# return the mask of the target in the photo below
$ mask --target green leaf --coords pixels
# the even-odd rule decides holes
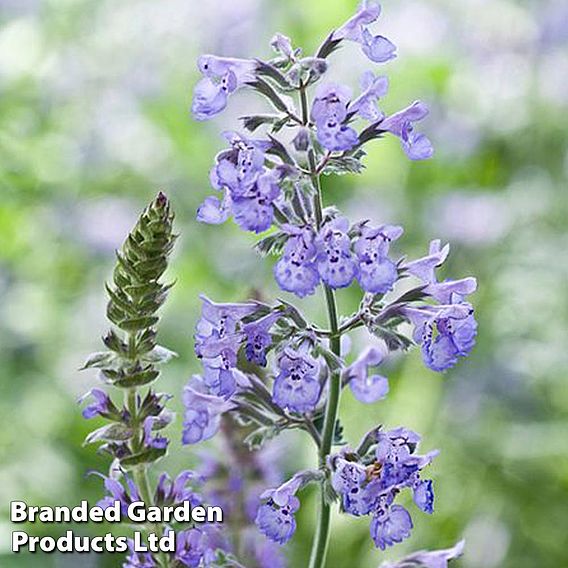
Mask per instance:
[[[114,423],[102,427],[91,432],[85,439],[84,444],[85,445],[103,441],[106,442],[123,442],[129,440],[133,434],[133,430],[124,424],[120,423]]]
[[[343,157],[330,158],[322,172],[325,175],[329,175],[333,174],[340,175],[348,174],[352,173],[359,174],[366,168],[358,157],[352,156],[341,156]]]
[[[142,361],[149,363],[161,364],[169,362],[172,358],[178,357],[177,353],[166,348],[162,346],[156,345],[150,352],[146,353],[142,356]]]
[[[112,382],[112,385],[123,388],[132,388],[144,386],[149,384],[156,380],[160,372],[150,368],[145,369],[145,370],[133,373],[125,373],[123,377],[117,380]]]
[[[151,448],[124,458],[120,460],[120,464],[124,469],[129,470],[141,465],[153,463],[165,455],[167,451],[165,448]]]
[[[262,426],[251,433],[244,439],[244,443],[251,451],[260,449],[268,441],[272,439],[278,435],[280,431],[278,427],[274,426]]]
[[[286,242],[289,237],[285,232],[278,231],[258,241],[254,246],[255,250],[263,256],[273,255],[278,256],[281,254]]]
[[[113,365],[116,360],[116,354],[111,351],[104,351],[102,352],[95,352],[89,355],[83,366],[81,370],[92,368],[105,368]]]

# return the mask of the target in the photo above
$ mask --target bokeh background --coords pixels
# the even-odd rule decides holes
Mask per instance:
[[[324,180],[326,203],[337,202],[350,215],[403,224],[407,230],[396,251],[417,257],[437,236],[453,244],[445,275],[477,275],[480,289],[473,298],[480,324],[479,341],[471,357],[443,376],[424,369],[418,352],[390,363],[391,395],[383,402],[362,409],[347,392],[341,404],[347,435],[353,442],[373,424],[406,425],[424,434],[424,448],[443,450],[431,471],[436,481],[437,511],[431,518],[416,512],[413,538],[385,554],[372,548],[366,521],[335,516],[329,568],[372,567],[412,549],[448,546],[463,536],[468,542],[463,568],[539,568],[568,566],[568,445],[567,254],[568,4],[560,0],[523,1],[501,0],[384,0],[381,31],[399,46],[399,58],[380,68],[392,82],[382,108],[391,113],[419,97],[432,107],[423,128],[436,146],[436,158],[426,163],[409,163],[395,139],[378,141],[371,145],[364,175]],[[188,113],[191,89],[197,78],[195,59],[202,52],[241,56],[270,56],[269,41],[275,30],[291,36],[308,52],[355,10],[355,2],[334,0],[207,0],[0,0],[0,503],[0,566],[5,567],[119,567],[118,556],[9,555],[8,501],[21,498],[32,504],[73,504],[101,497],[100,482],[84,472],[107,467],[107,460],[81,444],[92,425],[82,420],[76,398],[94,384],[94,374],[76,371],[106,329],[104,284],[113,266],[113,253],[146,203],[162,188],[172,198],[181,235],[169,275],[178,280],[163,314],[160,341],[181,355],[165,369],[162,388],[177,395],[173,403],[178,410],[180,389],[196,367],[191,337],[201,291],[218,300],[243,299],[255,287],[271,298],[277,294],[269,262],[254,255],[253,240],[230,223],[218,228],[197,225],[194,210],[208,192],[208,172],[215,152],[224,146],[218,131],[237,127],[237,117],[264,104],[252,93],[238,93],[223,116],[209,123],[193,123]],[[314,526],[314,496],[307,493],[299,518],[300,529],[289,548],[292,567],[304,567]],[[354,84],[367,63],[357,48],[346,47],[333,56],[335,79]],[[175,444],[166,466],[174,470],[194,463],[194,451]],[[295,440],[287,468],[312,461],[308,439]],[[323,316],[320,296],[301,303],[317,319]],[[33,526],[31,532],[58,535],[61,527]],[[358,299],[343,292],[339,304],[347,311]],[[370,339],[355,337],[357,348]]]

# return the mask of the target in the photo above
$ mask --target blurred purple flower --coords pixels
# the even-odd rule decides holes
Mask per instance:
[[[293,514],[299,509],[300,504],[299,500],[295,495],[301,484],[300,476],[296,476],[276,489],[271,489],[264,492],[260,497],[264,502],[259,507],[255,521],[260,531],[270,539],[280,544],[286,543],[292,536],[296,529],[296,522]]]
[[[219,427],[221,414],[233,408],[233,404],[229,401],[217,396],[205,394],[197,391],[189,385],[184,388],[183,395],[183,402],[185,409],[184,415],[182,440],[184,444],[193,444],[211,438],[217,431]]]
[[[361,402],[369,404],[385,398],[389,390],[389,383],[386,377],[379,375],[370,375],[368,371],[370,367],[374,367],[381,364],[388,352],[385,348],[369,347],[361,353],[359,357],[345,370],[345,377],[354,396]]]

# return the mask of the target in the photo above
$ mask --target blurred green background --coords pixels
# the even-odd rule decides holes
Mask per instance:
[[[568,566],[568,448],[567,251],[568,5],[564,1],[460,0],[384,0],[380,30],[399,46],[399,58],[378,70],[389,75],[392,87],[382,106],[389,113],[420,97],[433,109],[422,128],[435,143],[436,157],[427,163],[410,163],[394,139],[371,145],[364,175],[324,180],[325,202],[337,202],[353,218],[365,216],[406,226],[396,252],[416,256],[424,253],[432,237],[452,242],[452,255],[443,275],[479,277],[479,291],[473,298],[481,327],[473,356],[445,375],[425,370],[417,351],[390,364],[391,395],[381,403],[363,408],[346,392],[341,405],[347,434],[352,443],[373,424],[406,425],[423,434],[423,448],[443,450],[432,468],[437,493],[436,512],[431,518],[416,511],[413,538],[384,554],[373,549],[366,520],[335,516],[329,568],[372,567],[413,549],[448,546],[463,536],[468,540],[463,568],[523,568]],[[0,0],[0,567],[119,567],[119,557],[13,556],[9,552],[8,502],[20,498],[32,504],[73,504],[101,497],[100,482],[84,472],[108,467],[106,459],[80,444],[93,425],[82,420],[76,398],[95,384],[95,375],[76,371],[106,329],[104,284],[113,265],[113,254],[141,210],[160,188],[172,198],[181,235],[169,274],[178,280],[163,314],[160,342],[181,355],[166,368],[161,388],[177,394],[172,404],[179,410],[181,388],[196,366],[191,338],[201,291],[218,300],[242,299],[251,293],[251,283],[271,298],[277,295],[269,264],[251,250],[253,239],[230,223],[216,228],[196,224],[195,208],[209,192],[208,171],[215,153],[224,146],[219,131],[237,127],[237,117],[264,105],[253,93],[235,94],[227,112],[209,123],[193,123],[188,114],[192,85],[197,81],[196,56],[202,52],[241,56],[269,56],[269,40],[276,30],[289,35],[308,52],[354,11],[355,2],[334,0],[243,0],[198,2],[194,0]],[[306,495],[299,517],[299,531],[289,547],[292,567],[304,567],[314,526],[314,495]],[[354,84],[367,63],[356,47],[346,47],[333,56],[333,78]],[[193,451],[176,443],[165,467],[175,470],[193,464]],[[287,467],[313,462],[308,440],[303,437]],[[317,319],[323,317],[321,296],[300,303]],[[358,301],[346,291],[338,298],[345,313]],[[34,526],[29,530],[59,535],[62,527]],[[370,339],[357,335],[353,343],[357,349]]]

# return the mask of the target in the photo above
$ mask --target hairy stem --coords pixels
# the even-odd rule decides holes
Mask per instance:
[[[330,378],[329,391],[325,411],[323,428],[319,450],[319,466],[324,467],[333,444],[341,390],[341,377],[339,371],[335,371]],[[326,501],[323,483],[320,487],[320,500],[316,533],[313,540],[309,568],[320,568],[324,566],[328,547],[330,528],[330,504]],[[339,332],[338,317],[334,292],[330,287],[324,284],[324,289],[330,329],[330,348],[337,357],[341,356],[340,342],[341,336]],[[314,151],[311,146],[308,151],[308,160],[310,171],[310,176],[315,193],[314,198],[314,206],[316,227],[319,232],[323,221],[323,201],[319,174]],[[303,123],[308,125],[308,103],[305,89],[302,85],[300,93]]]

